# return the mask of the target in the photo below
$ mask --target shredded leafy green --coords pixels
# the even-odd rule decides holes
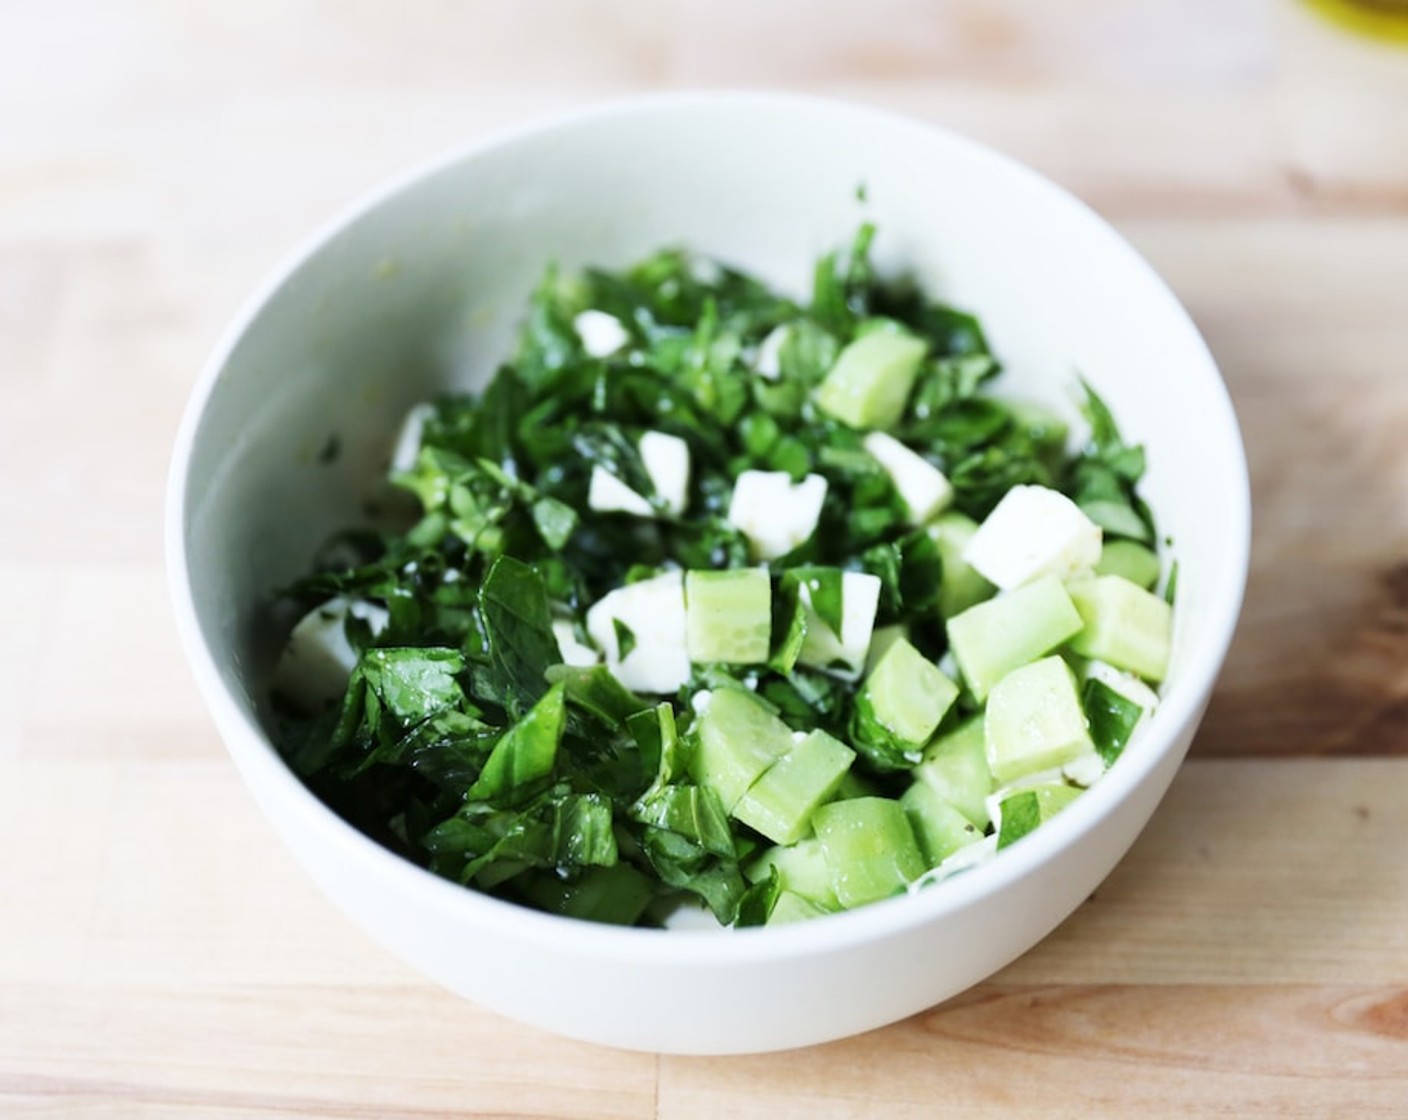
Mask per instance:
[[[328,546],[330,561],[285,590],[281,599],[303,611],[338,596],[385,610],[384,627],[350,616],[344,631],[357,660],[341,700],[322,707],[280,703],[280,742],[291,764],[327,802],[364,831],[441,876],[561,915],[628,924],[658,924],[685,900],[707,907],[724,925],[764,923],[785,888],[775,869],[751,884],[744,869],[766,841],[733,818],[716,789],[691,777],[699,720],[688,701],[699,689],[745,689],[792,728],[819,728],[851,745],[858,756],[847,789],[893,794],[915,758],[858,698],[854,670],[804,659],[809,639],[845,631],[847,574],[868,573],[880,581],[876,627],[900,624],[923,654],[937,660],[947,649],[941,601],[945,564],[934,535],[914,523],[893,478],[866,448],[865,434],[817,407],[814,392],[849,344],[869,330],[897,330],[924,340],[924,354],[893,435],[948,477],[955,509],[980,521],[1014,485],[1035,483],[1064,490],[1107,535],[1154,543],[1154,520],[1135,490],[1144,469],[1143,449],[1124,444],[1105,404],[1085,385],[1089,441],[1071,455],[1063,423],[1043,411],[989,394],[1001,368],[974,316],[930,299],[911,282],[879,277],[869,257],[875,230],[863,225],[848,248],[818,261],[809,302],[800,305],[741,272],[671,248],[620,272],[547,273],[531,298],[514,354],[479,394],[434,401],[414,461],[391,477],[417,511],[399,531],[350,530]],[[585,611],[612,591],[671,570],[743,568],[759,562],[754,545],[729,516],[737,479],[746,470],[822,476],[827,488],[815,530],[784,555],[767,558],[772,616],[767,660],[751,665],[697,665],[676,695],[641,697],[602,665],[565,665],[557,626],[586,642]],[[645,461],[641,438],[650,431],[685,441],[690,463],[685,514],[678,513]],[[1137,715],[1108,688],[1086,691],[1091,724],[1106,759],[1118,754]],[[646,502],[650,517],[594,510],[588,496],[602,471]],[[613,316],[626,341],[608,352],[587,346],[576,322],[585,311]],[[642,649],[640,627],[615,618],[612,633],[620,660]],[[966,692],[940,730],[951,729],[977,709]]]

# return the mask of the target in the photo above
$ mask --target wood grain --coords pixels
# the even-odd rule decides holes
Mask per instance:
[[[1408,815],[1408,333],[1401,310],[1408,256],[1408,54],[1333,32],[1293,0],[871,0],[607,0],[587,6],[564,0],[186,5],[163,0],[12,0],[0,9],[0,529],[0,1117],[513,1116],[517,1117],[1408,1116]],[[266,271],[326,214],[415,161],[532,117],[633,91],[723,85],[762,86],[841,95],[945,124],[1025,160],[1089,200],[1137,244],[1190,308],[1223,368],[1247,438],[1256,512],[1252,575],[1242,627],[1193,755],[1149,829],[1107,882],[1048,940],[980,988],[895,1027],[813,1050],[741,1060],[658,1058],[577,1045],[516,1025],[435,990],[369,942],[315,893],[259,817],[216,741],[169,624],[160,551],[163,475],[183,401],[219,330]]]
[[[1192,1115],[1342,1115],[1389,1109],[1408,1092],[1408,868],[1390,855],[1408,845],[1408,769],[1402,761],[1194,762],[1185,767],[1151,827],[1100,891],[1048,940],[979,989],[893,1028],[807,1051],[742,1059],[659,1059],[564,1042],[506,1021],[433,989],[367,941],[314,893],[275,842],[222,760],[183,764],[0,762],[0,879],[9,885],[0,964],[0,1115],[244,1115],[781,1116],[925,1116],[942,1100],[946,1115],[1159,1115],[1168,1100]],[[26,844],[66,809],[67,833],[42,845]]]

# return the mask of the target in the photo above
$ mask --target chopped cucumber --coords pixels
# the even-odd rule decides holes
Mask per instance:
[[[1099,559],[1094,569],[1096,575],[1118,575],[1147,590],[1152,590],[1157,583],[1161,569],[1159,558],[1147,547],[1134,541],[1122,539],[1104,541]]]
[[[829,911],[798,894],[784,890],[779,895],[767,920],[767,925],[778,925],[808,920],[825,915]]]
[[[902,638],[907,639],[909,635],[909,627],[903,624],[895,624],[877,628],[872,633],[864,670],[867,675],[873,672],[875,667],[896,641]]]
[[[420,504],[405,534],[340,533],[308,577],[277,593],[276,612],[339,595],[295,628],[273,684],[288,688],[313,675],[280,748],[293,768],[365,833],[409,838],[430,871],[512,901],[575,917],[656,926],[701,903],[726,927],[791,922],[915,890],[979,864],[1100,777],[1158,703],[1150,685],[1168,665],[1168,608],[1150,604],[1152,587],[1172,598],[1177,571],[1159,577],[1163,540],[1138,489],[1144,449],[1125,443],[1103,401],[1084,385],[1082,440],[1058,414],[985,387],[1001,371],[976,317],[875,273],[868,223],[849,247],[818,260],[806,305],[737,270],[667,249],[619,273],[547,274],[532,296],[519,342],[481,393],[416,406],[396,443],[391,482]],[[388,782],[362,781],[367,759],[381,759]],[[414,796],[429,779],[441,796]]]
[[[911,785],[899,799],[907,814],[927,867],[934,868],[956,850],[982,838],[984,832],[926,783],[919,781]]]
[[[1033,773],[1064,767],[1096,754],[1071,670],[1062,658],[1054,655],[1012,671],[992,690],[984,717],[988,764],[998,784],[1006,784]]]
[[[993,687],[1012,670],[1036,660],[1075,636],[1081,630],[1082,618],[1062,582],[1056,576],[1047,576],[969,609],[948,621],[947,628],[951,647],[970,690],[981,703]]]
[[[813,822],[840,904],[848,909],[902,893],[911,882],[926,870],[914,833],[904,809],[899,801],[878,797],[863,797],[824,804],[813,814]]]
[[[1015,424],[1031,438],[1046,455],[1059,456],[1063,450],[1069,434],[1069,426],[1065,419],[1045,405],[1037,401],[1019,399],[1007,402]]]
[[[978,523],[958,511],[950,511],[941,515],[929,526],[927,531],[939,550],[942,566],[939,606],[943,617],[950,618],[993,596],[997,589],[962,557],[964,550],[978,528]]]
[[[835,794],[835,800],[839,800],[880,795],[876,784],[858,773],[853,767],[843,778]]]
[[[927,659],[907,639],[901,638],[894,642],[867,679],[857,702],[868,707],[875,720],[895,738],[917,750],[924,746],[958,696],[959,688],[935,664]]]
[[[1055,815],[1069,804],[1082,792],[1080,788],[1057,782],[1045,782],[1015,791],[1001,801],[997,848],[1002,849],[1024,836]]]
[[[979,829],[987,829],[989,818],[986,800],[996,786],[987,760],[984,718],[980,715],[970,719],[949,733],[938,738],[926,748],[924,759],[914,770],[915,778],[927,784],[946,801],[956,808]]]
[[[1172,636],[1172,608],[1161,598],[1118,575],[1107,575],[1084,580],[1073,580],[1069,587],[1070,597],[1082,621],[1082,629],[1070,640],[1070,649],[1083,656],[1098,659],[1152,681],[1161,681],[1167,672]]]
[[[895,426],[901,417],[928,345],[916,336],[895,330],[877,329],[863,334],[844,348],[815,394],[816,404],[822,411],[854,428],[887,430]]]
[[[791,730],[752,695],[738,688],[727,687],[704,694],[695,728],[698,743],[689,768],[691,777],[698,783],[715,789],[726,811],[730,812],[753,783],[775,762],[786,754],[793,746]]]
[[[733,816],[777,844],[792,844],[807,833],[813,811],[833,795],[855,758],[855,752],[819,728],[801,738],[790,751],[764,771],[734,806]]]
[[[771,636],[771,585],[767,571],[761,567],[719,571],[691,571],[686,574],[685,583],[687,645],[690,661],[698,663],[758,664],[767,661]]]
[[[747,868],[747,875],[750,881],[757,882],[765,879],[773,868],[777,871],[784,892],[797,894],[824,910],[833,911],[841,908],[820,840],[812,837],[788,846],[776,846],[768,849]]]

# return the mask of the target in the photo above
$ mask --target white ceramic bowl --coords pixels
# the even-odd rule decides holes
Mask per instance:
[[[668,1052],[748,1052],[793,1047],[853,1034],[915,1013],[983,979],[1046,936],[1107,876],[1154,811],[1192,739],[1233,632],[1245,581],[1249,533],[1248,474],[1235,418],[1212,358],[1178,302],[1134,251],[1089,209],[1024,167],[940,129],[849,105],[778,95],[722,94],[647,98],[598,108],[491,138],[393,183],[322,229],[257,293],[220,344],[195,390],[175,451],[168,508],[168,557],[177,617],[195,673],[230,753],[267,817],[314,880],[360,927],[422,972],[477,1003],[553,1031],[611,1045]],[[359,503],[384,465],[394,424],[410,404],[444,390],[477,386],[506,354],[525,297],[547,263],[621,265],[670,242],[718,256],[801,294],[817,254],[846,242],[863,216],[877,222],[879,266],[914,269],[930,290],[979,313],[1016,393],[1069,402],[1078,371],[1104,395],[1128,437],[1148,446],[1147,495],[1180,563],[1175,650],[1163,705],[1150,726],[1102,782],[1035,834],[982,868],[918,893],[806,924],[736,932],[620,929],[548,916],[468,891],[392,856],[331,813],[290,773],[271,744],[257,682],[275,643],[260,621],[261,597],[302,571],[327,533],[359,518]],[[343,453],[328,465],[316,453],[336,433]]]

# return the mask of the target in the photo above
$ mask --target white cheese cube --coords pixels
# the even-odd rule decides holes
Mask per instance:
[[[770,560],[783,556],[807,540],[815,530],[827,492],[827,482],[821,475],[809,474],[800,482],[794,484],[789,473],[747,470],[738,477],[731,498],[727,521],[746,536],[755,559]]]
[[[687,504],[690,463],[688,444],[677,436],[648,430],[640,439],[638,446],[643,466],[656,494],[669,514],[678,516],[684,512]],[[648,499],[626,484],[600,464],[594,466],[589,480],[588,507],[599,512],[622,512],[642,517],[653,517],[657,511]]]
[[[760,343],[753,364],[753,369],[759,376],[776,381],[781,375],[780,360],[781,351],[789,336],[791,329],[790,325],[784,324],[773,329]]]
[[[707,257],[692,257],[689,261],[689,271],[692,278],[701,285],[712,287],[721,283],[724,278],[724,268],[716,261]]]
[[[838,635],[811,608],[811,589],[804,580],[799,587],[799,595],[806,609],[806,633],[799,661],[847,680],[856,680],[864,669],[872,636],[881,588],[881,579],[869,573],[845,572],[842,578],[842,630]]]
[[[601,658],[597,650],[579,641],[573,624],[570,620],[556,619],[551,622],[552,631],[556,640],[563,663],[575,667],[589,667],[597,664]]]
[[[1094,566],[1100,557],[1102,532],[1071,499],[1055,490],[1036,485],[1022,485],[1008,491],[964,547],[963,560],[1001,590],[1010,590],[1048,574],[1064,579]]]
[[[679,437],[655,431],[647,431],[642,435],[638,446],[644,468],[667,511],[676,516],[683,514],[687,505],[690,470],[690,458],[688,444]]]
[[[588,504],[590,509],[600,512],[622,512],[642,517],[653,517],[654,511],[649,501],[599,464],[594,465],[589,479]]]
[[[910,524],[917,525],[925,523],[952,503],[954,493],[952,485],[941,471],[903,443],[883,432],[876,431],[868,434],[863,441],[864,448],[888,474],[906,507]]]
[[[650,579],[611,591],[587,611],[586,628],[593,641],[605,654],[609,670],[627,689],[647,693],[670,693],[676,691],[689,679],[691,671],[687,649],[684,583],[682,571],[670,571]],[[635,645],[622,657],[616,626],[617,621],[630,630]]]
[[[365,620],[374,636],[382,632],[389,621],[388,611],[374,604],[336,597],[309,612],[294,627],[275,671],[275,684],[293,699],[311,707],[341,697],[359,656],[346,637],[345,624],[349,615]]]
[[[572,323],[586,353],[593,358],[604,358],[616,352],[629,341],[630,335],[618,318],[608,313],[593,308],[577,314]]]
[[[428,403],[422,403],[414,406],[408,411],[401,424],[394,444],[390,462],[390,472],[401,473],[409,471],[414,468],[422,443],[425,424],[434,413],[434,406]]]

